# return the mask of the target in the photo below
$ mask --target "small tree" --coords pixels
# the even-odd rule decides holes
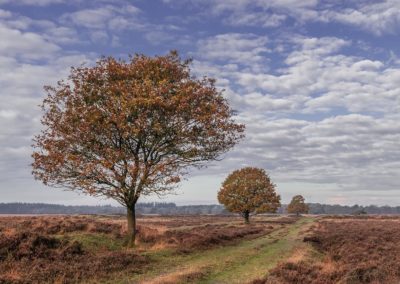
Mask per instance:
[[[218,195],[218,201],[225,206],[226,209],[231,212],[240,213],[244,218],[246,223],[249,223],[249,218],[251,213],[255,213],[276,212],[280,205],[280,196],[276,194],[275,189],[276,186],[271,181],[269,177],[263,169],[247,167],[242,169],[232,172],[224,181]]]
[[[288,213],[296,214],[298,216],[302,213],[307,214],[309,210],[309,208],[307,204],[305,204],[305,200],[303,196],[299,195],[297,195],[293,197],[291,203],[288,205],[287,210]]]
[[[72,68],[68,81],[60,81],[56,87],[44,87],[48,94],[42,105],[44,113],[42,120],[44,131],[35,137],[33,171],[34,176],[45,184],[80,191],[95,196],[105,196],[114,199],[127,208],[129,246],[134,246],[136,229],[135,206],[140,196],[153,194],[162,195],[175,188],[181,177],[189,166],[200,167],[207,161],[214,160],[230,149],[243,137],[244,125],[237,124],[232,118],[233,113],[226,100],[216,88],[212,79],[197,79],[190,74],[189,60],[182,61],[175,51],[165,56],[149,57],[142,55],[136,55],[127,62],[110,57],[99,60],[94,67],[86,67]]]

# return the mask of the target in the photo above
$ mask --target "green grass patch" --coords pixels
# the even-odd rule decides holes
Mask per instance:
[[[212,249],[201,251],[196,251],[189,254],[178,254],[171,250],[154,252],[148,252],[147,255],[153,259],[155,263],[151,268],[139,276],[137,275],[127,279],[129,281],[146,283],[158,277],[173,274],[184,273],[186,270],[189,274],[195,271],[205,274],[201,278],[190,282],[193,283],[246,283],[254,279],[262,278],[267,274],[269,270],[276,266],[278,262],[288,257],[293,251],[297,247],[304,245],[299,233],[310,225],[316,219],[310,218],[302,218],[294,224],[288,224],[265,236],[251,240],[244,240],[234,245],[222,246]],[[187,278],[181,282],[187,284]]]
[[[253,279],[257,279],[263,277],[282,260],[290,256],[295,248],[303,245],[302,238],[298,238],[299,232],[313,220],[307,219],[302,219],[293,225],[290,225],[274,232],[268,236],[251,241],[242,243],[236,254],[233,250],[235,257],[231,257],[231,261],[228,260],[227,265],[217,265],[207,277],[197,283],[245,283]]]
[[[76,241],[82,244],[84,250],[91,251],[95,252],[101,250],[115,251],[120,250],[125,248],[125,240],[116,238],[111,235],[104,234],[98,233],[74,233],[72,234],[65,235],[61,237],[69,240],[70,241]]]

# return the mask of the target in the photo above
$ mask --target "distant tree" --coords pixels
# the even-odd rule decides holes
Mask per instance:
[[[302,213],[306,214],[309,210],[309,208],[307,204],[305,204],[305,200],[303,196],[299,195],[297,195],[293,197],[291,202],[288,206],[287,209],[288,213],[292,213],[297,215],[298,216]]]
[[[275,190],[276,186],[271,181],[265,170],[251,167],[247,167],[236,171],[235,171],[230,174],[223,183],[218,195],[218,201],[225,206],[226,209],[231,212],[240,213],[244,218],[246,223],[249,223],[249,218],[251,213],[255,213],[276,212],[280,205],[280,196],[276,194]]]
[[[352,214],[355,215],[359,216],[362,215],[367,215],[367,211],[366,213],[365,209],[361,208],[363,209],[359,209],[353,212]]]
[[[204,162],[214,160],[230,149],[243,137],[244,125],[238,124],[232,118],[233,112],[221,92],[216,89],[213,79],[204,78],[198,79],[192,76],[189,68],[190,60],[182,61],[176,51],[164,56],[148,57],[144,55],[137,55],[130,57],[129,61],[117,60],[111,57],[100,59],[94,67],[86,67],[72,68],[67,81],[60,81],[56,87],[44,87],[48,94],[42,105],[44,113],[42,120],[45,129],[34,139],[33,172],[35,178],[51,186],[58,186],[96,196],[105,196],[114,199],[127,208],[129,246],[134,246],[136,230],[135,206],[140,196],[152,194],[162,195],[175,188],[181,177],[190,166],[197,167],[204,166]]]

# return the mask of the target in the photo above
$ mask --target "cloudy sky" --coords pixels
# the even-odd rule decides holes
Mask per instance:
[[[230,171],[245,166],[264,167],[269,173],[285,203],[295,194],[303,194],[308,202],[352,204],[400,205],[400,2],[396,0],[377,1],[359,0],[157,0],[101,0],[95,1],[73,0],[0,0],[0,202],[45,202],[69,204],[116,204],[109,200],[100,200],[43,186],[32,178],[30,166],[32,137],[40,131],[40,104],[44,96],[43,85],[52,84],[68,75],[70,66],[91,65],[103,54],[126,59],[127,54],[142,53],[149,55],[164,54],[173,49],[180,50],[182,57],[193,57],[193,70],[196,74],[214,77],[238,115],[237,119],[247,126],[246,139],[225,157],[223,161],[213,163],[206,169],[193,171],[177,193],[162,200],[186,204],[216,203],[216,194],[221,183]]]

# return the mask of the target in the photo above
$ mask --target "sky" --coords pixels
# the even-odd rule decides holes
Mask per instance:
[[[163,55],[174,49],[178,50],[183,58],[193,58],[192,70],[198,77],[207,76],[217,78],[217,84],[237,114],[236,121],[246,124],[246,138],[220,161],[209,163],[207,168],[192,171],[176,192],[160,200],[155,197],[145,197],[142,201],[175,202],[179,204],[217,204],[216,195],[224,178],[233,170],[247,166],[261,167],[267,171],[282,197],[282,202],[287,203],[293,195],[302,194],[307,201],[331,204],[400,205],[400,1],[338,0],[102,0],[95,1],[73,0],[0,0],[0,202],[38,202],[68,204],[117,204],[111,200],[94,198],[44,186],[31,175],[32,138],[41,131],[41,103],[45,95],[43,88],[67,77],[71,66],[92,66],[101,55],[125,58],[130,54]]]

